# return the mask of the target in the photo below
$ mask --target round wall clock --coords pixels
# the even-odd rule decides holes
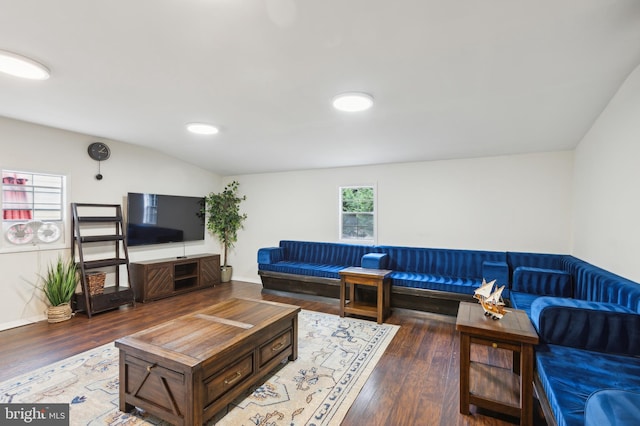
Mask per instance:
[[[102,161],[107,160],[110,156],[110,150],[108,146],[104,143],[100,142],[93,142],[88,147],[88,153],[91,158],[97,161]]]

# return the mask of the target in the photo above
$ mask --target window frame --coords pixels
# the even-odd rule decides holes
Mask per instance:
[[[338,241],[343,243],[358,244],[370,244],[375,245],[377,241],[378,226],[377,225],[378,208],[377,203],[377,184],[359,184],[357,185],[343,185],[338,187]],[[361,238],[357,237],[353,238],[345,238],[343,232],[343,189],[353,189],[355,188],[368,188],[372,189],[373,195],[373,210],[371,214],[373,217],[372,224],[373,222],[373,234],[372,238]]]
[[[67,176],[59,173],[21,170],[3,167],[0,171],[2,178],[0,185],[0,208],[3,213],[0,222],[2,233],[0,237],[0,253],[21,252],[64,249],[68,247],[68,239],[66,230],[68,226],[67,198],[68,184]],[[13,243],[8,238],[8,230],[15,225],[22,225],[21,229],[28,228],[33,235],[30,241],[20,244]],[[25,185],[24,189],[17,191],[25,193],[25,200],[7,200],[9,191],[15,195],[18,185]],[[19,217],[11,218],[5,217],[5,211],[30,211],[30,217]],[[46,212],[49,205],[56,206],[48,211],[54,212],[57,217],[43,217],[39,213]],[[59,180],[59,184],[47,185],[42,180],[52,179]],[[51,242],[47,242],[46,238],[59,231],[59,236]],[[17,176],[28,177],[27,184],[19,183]],[[15,182],[10,182],[11,176],[6,175],[13,175]],[[55,202],[51,202],[51,198],[56,198]],[[11,206],[19,208],[10,209]]]

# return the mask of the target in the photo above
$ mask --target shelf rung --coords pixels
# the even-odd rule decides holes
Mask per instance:
[[[124,239],[124,235],[97,235],[95,236],[89,236],[79,237],[82,243],[100,242],[115,241],[119,241]]]
[[[127,264],[127,259],[123,258],[111,258],[109,259],[104,259],[89,261],[84,261],[84,269],[93,269],[110,266],[115,266]]]
[[[120,222],[123,220],[121,216],[80,216],[77,218],[78,222],[85,223],[89,223],[110,222]]]

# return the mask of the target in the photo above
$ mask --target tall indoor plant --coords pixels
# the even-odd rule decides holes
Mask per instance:
[[[72,311],[70,304],[78,283],[77,268],[75,263],[72,259],[64,260],[59,255],[57,261],[48,267],[46,275],[42,276],[42,290],[51,306],[47,309],[48,322],[52,323],[59,322],[70,319],[72,315]]]
[[[232,267],[226,263],[229,249],[232,248],[237,240],[237,231],[243,228],[243,222],[247,217],[246,213],[240,214],[240,205],[242,201],[246,200],[246,196],[239,197],[237,192],[239,185],[238,181],[233,181],[226,185],[223,191],[219,193],[210,193],[206,198],[206,203],[203,211],[207,218],[207,228],[209,232],[218,238],[223,246],[223,260],[221,268],[221,281],[226,282],[230,281],[232,272]]]

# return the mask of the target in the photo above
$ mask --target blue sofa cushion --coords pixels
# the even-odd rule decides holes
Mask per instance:
[[[545,269],[562,270],[564,269],[564,262],[566,255],[557,254],[539,253],[515,252],[507,252],[507,261],[512,272],[517,268],[521,266],[541,268]]]
[[[265,248],[259,248],[257,258],[258,264],[273,264],[284,260],[284,250],[280,247],[269,247]]]
[[[371,252],[378,254],[379,250],[372,246],[334,243],[311,242],[284,240],[280,242],[280,247],[274,247],[262,248],[258,250],[258,262],[259,270],[327,278],[340,279],[338,271],[350,266],[361,266],[362,257]]]
[[[536,349],[536,368],[546,395],[559,426],[565,426],[584,425],[585,419],[584,412],[587,399],[594,391],[605,388],[616,388],[636,391],[640,391],[640,358],[587,351],[563,346],[541,344]]]
[[[383,252],[389,254],[389,269],[400,272],[410,272],[432,274],[440,276],[471,278],[483,280],[483,261],[506,262],[506,254],[502,252],[496,252],[469,250],[406,247],[394,246],[380,246]]]
[[[318,242],[309,242],[284,240],[280,242],[280,246],[283,250],[284,254],[283,260],[294,262],[315,264],[351,266],[361,266],[361,259],[365,254],[370,253],[381,252],[376,247],[372,246],[349,244]]]
[[[601,352],[634,356],[640,356],[640,315],[628,308],[617,304],[590,302],[582,300],[548,297],[539,297],[531,303],[531,320],[540,337],[541,341],[548,343]]]
[[[361,264],[363,268],[374,269],[386,269],[388,262],[388,255],[383,253],[366,253],[362,258]]]
[[[542,296],[531,294],[512,291],[509,293],[509,297],[511,305],[514,309],[524,310],[527,314],[531,319],[531,305],[533,301]]]
[[[640,285],[634,282],[580,260],[572,257],[568,257],[565,262],[565,269],[571,272],[574,277],[574,297],[580,299],[591,301],[595,301],[620,304],[640,313]]]
[[[512,287],[512,291],[535,294],[542,296],[572,297],[573,293],[571,275],[567,271],[534,267],[520,266],[513,271]]]
[[[503,292],[503,297],[508,299],[509,293],[509,271],[507,263],[504,261],[497,261],[485,260],[482,264],[482,276],[487,282],[495,280],[497,285],[500,286],[505,285],[505,289]]]
[[[345,268],[345,266],[339,265],[318,264],[314,264],[299,262],[282,261],[275,264],[262,264],[260,269],[264,271],[269,271],[318,277],[340,279],[339,271]]]
[[[482,283],[474,279],[467,279],[456,277],[449,277],[430,274],[405,272],[399,272],[395,271],[390,274],[391,281],[393,286],[416,288],[456,293],[473,295],[474,290]]]
[[[640,393],[617,389],[602,389],[591,394],[587,400],[585,408],[585,426],[634,426],[640,424]]]

